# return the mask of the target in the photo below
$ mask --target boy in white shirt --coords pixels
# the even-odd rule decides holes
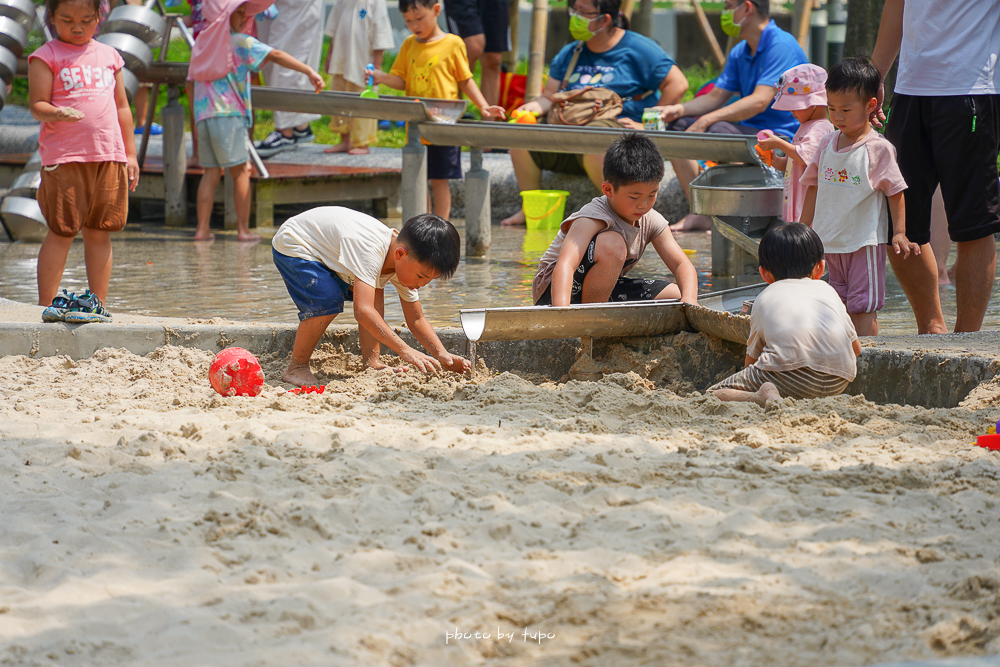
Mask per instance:
[[[844,302],[859,336],[878,335],[877,313],[884,304],[886,249],[888,237],[888,211],[892,214],[894,232],[891,241],[895,253],[907,258],[911,251],[919,255],[920,247],[906,238],[903,190],[907,187],[897,166],[895,148],[871,127],[869,116],[877,106],[876,96],[880,83],[879,71],[865,58],[845,58],[831,69],[826,85],[830,121],[838,130],[824,137],[800,181],[807,188],[800,221],[814,228],[823,243],[830,273],[829,281]]]
[[[396,352],[402,360],[427,373],[443,369],[461,373],[469,368],[469,361],[447,351],[422,313],[417,290],[436,278],[450,278],[458,267],[461,249],[459,233],[449,222],[430,214],[419,215],[407,221],[398,233],[374,218],[350,209],[339,207],[319,207],[290,218],[281,226],[272,240],[273,259],[299,312],[299,323],[289,364],[282,381],[298,386],[309,386],[319,384],[308,366],[312,353],[327,327],[343,309],[345,300],[353,300],[355,318],[358,322],[362,358],[367,367],[378,369],[387,367],[379,361],[382,343]],[[421,353],[408,346],[384,320],[384,286],[390,282],[396,287],[408,328],[433,357]]]
[[[813,398],[840,394],[856,376],[856,357],[862,351],[853,324],[840,298],[831,286],[820,280],[825,268],[823,244],[813,230],[800,223],[788,223],[768,230],[759,244],[760,275],[769,285],[754,301],[744,369],[707,389],[722,401],[753,401],[763,408],[767,401],[784,397]]]
[[[385,0],[336,0],[329,13],[324,33],[332,38],[325,68],[332,77],[330,89],[335,91],[362,92],[367,85],[365,69],[370,62],[376,70],[381,70],[384,51],[394,49],[394,40]],[[329,128],[342,136],[338,145],[325,149],[326,153],[348,152],[353,155],[368,154],[368,148],[377,138],[377,119],[332,116]]]

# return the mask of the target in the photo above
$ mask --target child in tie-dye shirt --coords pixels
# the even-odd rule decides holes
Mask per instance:
[[[236,68],[225,77],[212,81],[194,81],[194,111],[199,139],[199,160],[205,171],[199,186],[197,198],[197,212],[198,222],[195,241],[212,240],[209,228],[215,190],[225,168],[233,179],[235,205],[237,216],[238,240],[256,242],[261,238],[249,232],[250,188],[249,156],[246,145],[248,139],[247,130],[253,125],[250,92],[250,75],[269,61],[307,75],[318,93],[326,83],[315,70],[282,51],[275,49],[240,31],[246,22],[246,4],[241,4],[230,14],[230,39]],[[218,17],[207,15],[209,11],[217,11],[216,3],[209,3],[206,7],[206,18],[211,22]]]

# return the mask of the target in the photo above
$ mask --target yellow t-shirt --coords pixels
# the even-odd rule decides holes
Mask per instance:
[[[419,43],[413,35],[409,35],[403,42],[389,74],[400,76],[406,83],[405,93],[409,96],[443,99],[461,99],[457,83],[472,78],[464,41],[456,35],[447,34],[443,39],[428,43]]]

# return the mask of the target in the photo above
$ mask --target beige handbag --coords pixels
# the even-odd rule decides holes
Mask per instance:
[[[607,88],[590,86],[570,91],[564,90],[574,69],[583,46],[582,40],[574,50],[558,92],[552,95],[552,105],[546,117],[547,124],[582,126],[596,120],[615,119],[623,110],[623,102],[620,96]]]

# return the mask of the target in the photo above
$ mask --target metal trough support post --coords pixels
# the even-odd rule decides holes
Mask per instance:
[[[188,225],[186,179],[187,159],[185,141],[185,108],[179,104],[179,91],[177,86],[168,86],[168,104],[160,110],[163,129],[164,210],[166,226],[182,227]],[[155,100],[151,100],[151,104],[155,104]]]
[[[480,257],[485,256],[491,245],[491,198],[489,174],[482,166],[483,156],[481,148],[472,148],[470,152],[471,166],[470,170],[465,176],[466,232],[466,257]]]
[[[428,201],[426,148],[420,141],[420,126],[415,123],[408,123],[408,142],[402,149],[402,166],[400,194],[402,213],[402,219],[404,223],[413,217],[427,212],[427,205]]]
[[[712,228],[713,232],[711,241],[712,263],[712,275],[716,277],[751,275],[757,273],[758,260],[724,235],[720,228],[724,223],[712,218]]]

